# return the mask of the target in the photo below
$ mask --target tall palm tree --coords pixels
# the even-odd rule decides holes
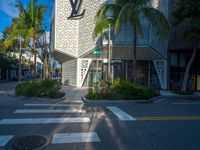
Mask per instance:
[[[4,43],[4,47],[8,49],[8,47],[10,52],[11,49],[9,48],[18,48],[19,56],[19,62],[18,79],[20,83],[21,73],[21,61],[22,57],[21,42],[22,44],[21,39],[25,36],[26,32],[24,24],[21,24],[21,22],[20,18],[13,18],[12,20],[12,24],[4,30],[3,35],[5,39]],[[16,39],[18,39],[21,41],[16,43]],[[15,51],[14,52],[15,54]]]
[[[96,15],[96,23],[95,28],[93,34],[94,37],[97,37],[101,35],[109,26],[108,14],[112,14],[113,18],[112,25],[114,28],[115,33],[119,30],[120,26],[128,22],[132,25],[133,29],[133,39],[134,37],[133,44],[133,80],[135,83],[137,78],[136,75],[136,45],[137,37],[138,35],[143,36],[143,29],[141,23],[142,20],[140,18],[141,14],[145,16],[149,21],[152,26],[155,30],[158,36],[160,36],[162,40],[167,40],[169,37],[170,32],[169,29],[170,28],[168,22],[166,18],[159,10],[152,7],[151,3],[149,3],[149,0],[115,0],[111,2],[106,2],[102,4],[98,11]]]
[[[33,76],[35,79],[36,75],[36,63],[37,53],[36,46],[36,42],[38,38],[38,32],[40,32],[42,27],[42,22],[44,18],[44,15],[47,10],[47,8],[46,6],[37,4],[37,0],[30,0],[27,8],[25,8],[21,2],[16,3],[16,7],[18,8],[20,12],[20,16],[19,17],[20,23],[24,25],[24,29],[26,30],[26,34],[25,39],[26,39],[26,43],[29,43],[31,39],[33,43],[32,45],[32,49],[34,56],[34,72]]]

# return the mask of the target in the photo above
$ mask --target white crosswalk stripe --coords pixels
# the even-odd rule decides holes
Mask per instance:
[[[85,132],[81,133],[58,133],[54,134],[52,142],[52,144],[57,144],[72,143],[77,143],[92,142],[100,142],[100,140],[97,134],[98,133],[92,132]]]
[[[125,121],[132,121],[137,119],[131,116],[125,112],[123,111],[119,108],[115,106],[107,106],[107,108],[117,116],[120,120]]]
[[[84,113],[87,111],[80,109],[19,109],[14,112],[15,113]]]
[[[28,106],[39,107],[49,107],[47,106],[53,107],[57,107],[70,106],[80,106],[83,104],[81,103],[70,103],[68,104],[24,104],[24,106]]]
[[[12,135],[0,135],[0,146],[4,146],[15,136]]]
[[[5,91],[0,91],[0,94],[3,94],[4,92]]]
[[[20,119],[4,119],[0,121],[0,125],[13,125],[22,124],[20,125],[27,124],[50,124],[55,123],[53,124],[58,123],[85,123],[90,122],[90,118],[86,117],[81,117],[83,118],[40,118],[34,119],[36,118]]]

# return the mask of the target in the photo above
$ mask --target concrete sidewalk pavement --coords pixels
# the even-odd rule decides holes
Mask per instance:
[[[62,87],[61,91],[65,93],[65,99],[72,100],[81,100],[81,97],[85,95],[86,95],[87,91],[87,88],[79,88],[72,86],[62,85]]]

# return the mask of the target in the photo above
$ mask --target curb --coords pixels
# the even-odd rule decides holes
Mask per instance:
[[[93,104],[108,103],[122,103],[126,102],[131,103],[153,103],[153,102],[158,100],[166,96],[158,96],[148,100],[90,100],[86,99],[83,95],[83,97],[81,97],[82,101],[87,104]]]
[[[58,101],[62,101],[66,98],[64,97],[56,99],[50,98],[45,98],[31,97],[18,96],[14,94],[6,93],[5,92],[6,95],[12,97],[12,98],[16,98],[16,100],[30,100],[35,101],[33,100],[44,101],[54,101],[54,102]]]

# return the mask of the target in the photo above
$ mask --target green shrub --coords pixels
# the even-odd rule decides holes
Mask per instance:
[[[27,81],[16,86],[16,94],[21,96],[32,97],[44,97],[55,98],[59,98],[65,95],[64,94],[59,91],[61,88],[61,83],[55,80],[47,79],[44,80],[36,79],[34,80]]]
[[[113,85],[110,81],[104,81],[106,80],[100,81],[100,82],[98,87],[94,87],[89,89],[88,93],[86,96],[86,98],[91,99],[116,99],[114,100],[121,99],[133,100],[136,99],[138,100],[143,99],[149,99],[157,95],[154,89],[150,87],[146,86],[138,85],[134,84],[127,80],[122,80],[118,78],[113,81]]]

